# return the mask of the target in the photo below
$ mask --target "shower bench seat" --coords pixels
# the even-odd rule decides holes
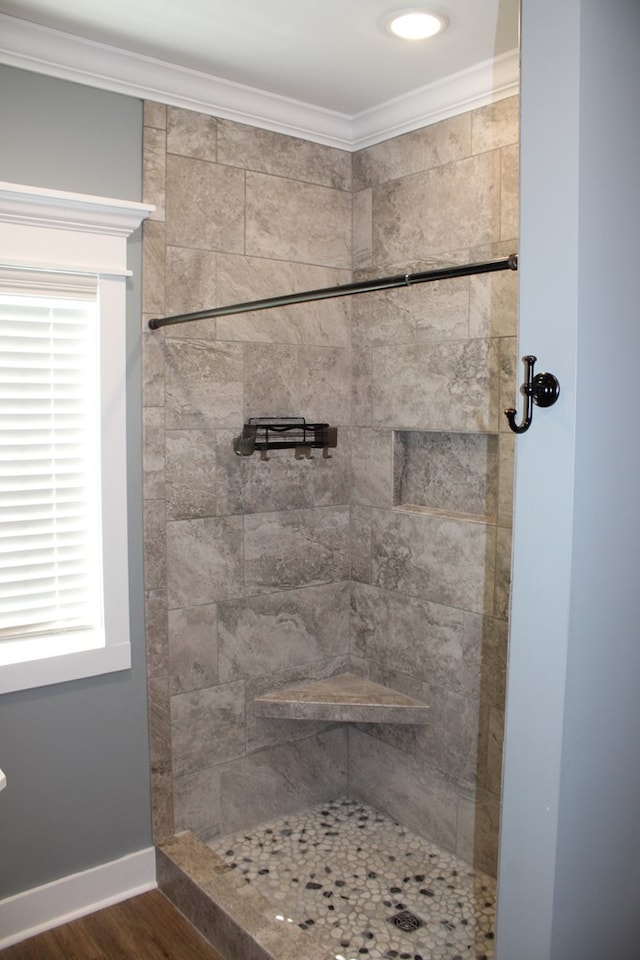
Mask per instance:
[[[326,679],[303,682],[254,698],[255,715],[266,717],[299,720],[322,720],[359,723],[389,723],[422,724],[428,721],[429,705],[390,688],[353,674],[343,673]]]

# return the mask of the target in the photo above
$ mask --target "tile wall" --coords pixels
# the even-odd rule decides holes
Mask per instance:
[[[350,794],[394,815],[403,823],[487,871],[495,871],[500,788],[509,587],[514,439],[500,410],[515,402],[517,277],[512,271],[357,297],[352,306],[352,507],[357,533],[352,595],[351,654],[362,659],[371,678],[430,702],[432,722],[424,727],[364,726],[350,733]],[[368,148],[354,156],[354,278],[427,270],[432,263],[481,261],[517,251],[518,99],[512,98]]]
[[[145,106],[145,200],[157,206],[144,231],[145,564],[155,837],[189,828],[206,840],[351,792],[486,870],[495,864],[503,711],[510,536],[512,440],[500,421],[499,408],[513,403],[516,300],[515,275],[493,275],[147,330],[148,318],[385,274],[425,269],[432,263],[484,258],[514,251],[517,232],[517,100],[508,100],[352,154],[243,125],[149,102]],[[251,709],[254,696],[298,679],[325,677],[349,667],[429,700],[434,720],[424,728],[347,726],[257,718]],[[234,455],[231,443],[248,417],[301,415],[339,426],[339,443],[331,459],[295,460],[291,450],[273,453],[268,462]]]
[[[155,833],[159,838],[188,827],[206,840],[347,792],[347,731],[335,725],[269,720],[253,716],[253,697],[300,678],[320,678],[345,669],[349,651],[349,506],[350,304],[343,300],[144,331],[146,578]],[[350,281],[352,264],[351,157],[347,153],[178,109],[145,104],[145,199],[157,207],[144,232],[144,321],[156,316]],[[267,462],[236,456],[231,443],[249,416],[295,416],[338,425],[341,440],[331,459],[295,460],[293,451],[275,451]]]

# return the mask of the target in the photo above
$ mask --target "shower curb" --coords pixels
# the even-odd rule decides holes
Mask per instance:
[[[254,889],[203,842],[189,831],[170,838],[156,845],[157,886],[171,902],[226,960],[308,960],[333,960],[333,956],[317,940],[312,931],[303,931],[293,924],[276,921],[274,905]]]

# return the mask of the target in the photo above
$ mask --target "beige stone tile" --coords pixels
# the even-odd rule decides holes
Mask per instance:
[[[244,725],[244,686],[242,682],[216,686],[171,697],[171,726],[173,766],[174,777],[179,777],[240,756],[244,753],[245,732]]]
[[[229,874],[229,868],[221,857],[196,837],[192,831],[187,831],[168,838],[160,846],[158,864],[160,874],[164,875],[168,861],[186,876],[188,876],[194,888],[207,889],[210,882],[220,879]]]
[[[175,832],[190,830],[200,839],[205,842],[210,842],[219,836],[221,831],[218,818],[219,804],[219,770],[215,767],[209,767],[175,778],[173,783],[175,818]]]
[[[497,531],[496,552],[496,575],[494,615],[499,619],[508,620],[510,607],[511,567],[511,555],[512,533],[511,527],[498,527]]]
[[[152,826],[153,840],[156,844],[164,839],[173,835],[174,831],[173,796],[173,781],[169,763],[160,762],[151,766],[150,774]]]
[[[429,706],[427,722],[419,725],[374,723],[367,725],[364,731],[387,745],[412,757],[414,763],[438,772],[453,786],[475,783],[480,766],[484,774],[486,766],[486,748],[481,759],[478,750],[486,744],[481,739],[480,717],[489,711],[479,702],[432,683],[419,682],[413,677],[399,673],[395,668],[392,661],[384,668],[372,666],[371,679],[418,699]]]
[[[349,343],[351,305],[349,297],[310,302],[262,311],[255,311],[219,318],[217,322],[218,336],[221,340],[322,345],[347,347]],[[226,305],[342,285],[351,281],[351,271],[320,266],[261,258],[218,255],[218,303]]]
[[[357,729],[390,748],[406,755],[417,763],[425,764],[425,751],[421,746],[425,725],[390,723],[385,724],[368,722],[354,725]],[[403,675],[390,673],[371,667],[371,680],[376,683],[387,684],[394,681],[398,681]],[[414,680],[411,685],[412,690],[411,694],[404,692],[408,696],[412,696],[424,704],[428,704],[428,685]]]
[[[481,707],[479,701],[468,698],[431,684],[425,698],[430,707],[430,722],[418,730],[420,741],[420,755],[429,766],[434,767],[449,780],[455,783],[467,782],[472,783],[476,781],[479,763],[484,767],[484,760],[478,756],[479,744]]]
[[[217,158],[217,121],[214,117],[192,111],[170,106],[167,110],[167,152],[184,156],[215,162]]]
[[[353,343],[382,342],[399,344],[467,338],[469,334],[469,279],[461,278],[412,285],[394,290],[381,291],[360,295],[353,301]],[[408,273],[426,272],[437,265],[420,263],[407,266]],[[366,280],[366,275],[357,278]]]
[[[466,432],[493,432],[497,426],[498,400],[498,355],[497,342],[489,340],[473,340],[413,345],[377,345],[372,348],[374,381],[372,387],[373,425],[379,427]]]
[[[456,792],[452,784],[435,770],[428,767],[424,762],[356,729],[349,729],[350,759],[350,793],[354,798],[362,800],[401,822],[411,830],[451,851],[455,848],[456,828]]]
[[[149,714],[148,718],[150,759],[152,766],[162,762],[170,762],[171,756],[170,698],[169,693],[169,681],[167,677],[149,678],[147,689]]]
[[[349,589],[347,583],[341,582],[223,603],[219,604],[219,668],[221,682],[270,675],[293,665],[309,664],[347,654],[349,644]]]
[[[277,719],[264,717],[256,714],[255,698],[294,684],[325,679],[346,671],[347,657],[293,666],[265,676],[252,678],[246,682],[247,753],[251,753],[281,744],[285,744],[317,735],[336,726],[332,721],[309,719]]]
[[[158,406],[163,407],[165,402],[165,371],[164,338],[162,331],[151,331],[148,327],[148,322],[152,317],[148,314],[143,317],[142,344],[143,406]]]
[[[455,608],[363,584],[354,584],[352,595],[351,634],[351,652],[372,664],[378,676],[389,675],[392,669],[422,682],[429,681],[457,693],[466,693],[464,682],[465,662],[469,656],[464,612]]]
[[[164,444],[164,407],[143,407],[143,442],[144,446],[143,467],[143,495],[146,500],[163,499],[165,494],[165,467]]]
[[[507,270],[503,272],[472,276],[469,281],[469,318],[470,336],[475,337],[507,337],[516,335],[518,316],[518,279],[516,271]]]
[[[222,883],[226,877],[219,874],[213,852],[209,851],[213,865],[204,867],[210,879],[194,882],[192,878],[191,863],[185,868],[175,865],[173,847],[166,843],[157,852],[157,871],[159,887],[168,898],[220,953],[231,960],[263,960],[264,955],[251,936],[218,903],[218,882]],[[183,841],[184,833],[178,839]]]
[[[144,565],[145,590],[160,590],[164,588],[166,581],[165,511],[165,504],[163,500],[151,500],[144,503],[143,512],[144,542],[145,546]]]
[[[297,138],[226,120],[219,120],[219,162],[263,173],[345,190],[351,189],[351,153]]]
[[[172,315],[194,312],[216,307],[216,254],[207,251],[171,246],[166,248],[166,314]],[[166,336],[184,339],[216,339],[216,319],[204,319],[166,327]]]
[[[345,580],[348,576],[347,540],[349,529],[349,509],[344,507],[326,507],[306,510],[256,514],[244,518],[245,595],[259,594],[309,585]]]
[[[499,388],[499,409],[500,413],[498,424],[500,431],[513,436],[503,411],[508,408],[517,408],[516,423],[522,422],[523,399],[520,393],[520,387],[524,378],[524,367],[520,358],[517,353],[518,345],[516,337],[500,338],[499,346],[500,383]],[[540,371],[539,364],[535,373]]]
[[[504,526],[511,526],[513,517],[513,494],[514,472],[515,436],[511,431],[507,433],[501,433],[499,439],[499,476],[498,499],[498,523]]]
[[[173,814],[173,778],[171,774],[171,762],[152,764],[150,777],[151,791],[151,819],[154,843],[158,843],[168,837],[173,836],[174,827]]]
[[[166,105],[155,101],[145,100],[143,104],[143,122],[145,127],[153,127],[164,130],[166,129],[167,117],[167,109]]]
[[[479,699],[484,703],[499,709],[504,709],[506,687],[506,673],[508,638],[508,625],[506,621],[474,614],[464,613],[465,655],[461,678],[466,695]]]
[[[264,750],[233,763],[225,764],[221,771],[221,807],[223,834],[249,829],[272,818],[301,811],[307,807],[345,794],[347,789],[347,743],[346,732],[343,726],[315,737]]]
[[[157,317],[164,315],[165,309],[165,223],[147,219],[143,224],[142,269],[143,282],[142,287],[142,308],[144,313],[152,314]]]
[[[490,435],[415,431],[395,431],[394,436],[394,503],[399,506],[436,509],[452,514],[465,514],[473,517],[495,519],[497,515],[498,473],[498,438]]]
[[[216,443],[216,431],[198,430],[166,431],[166,483],[167,517],[173,520],[215,516],[217,512]]]
[[[215,604],[204,604],[194,607],[170,610],[168,614],[168,630],[170,685],[171,694],[174,695],[213,686],[218,682],[217,608]]]
[[[501,164],[501,218],[500,235],[502,240],[508,240],[518,237],[519,233],[519,152],[517,146],[503,148],[500,152]]]
[[[243,171],[197,159],[170,155],[167,158],[167,243],[174,246],[243,253],[245,227],[244,208],[245,196]]]
[[[164,221],[166,214],[166,134],[164,130],[151,127],[145,127],[143,133],[143,203],[155,205],[155,210],[148,216],[152,220]]]
[[[244,404],[246,417],[280,417],[303,416],[310,422],[325,422],[333,426],[347,425],[349,416],[349,356],[346,350],[330,347],[299,346],[283,344],[247,344],[245,348],[245,375]]]
[[[347,429],[338,428],[338,446],[330,450],[330,458],[325,458],[321,449],[314,450],[312,458],[296,459],[293,449],[269,451],[267,460],[262,460],[259,452],[247,457],[240,457],[233,451],[233,439],[241,431],[217,430],[216,485],[217,514],[253,513],[311,507],[348,504],[350,495],[350,448]]]
[[[503,711],[492,706],[489,711],[487,753],[487,774],[486,787],[489,792],[499,798],[501,793],[505,716]]]
[[[346,269],[351,269],[351,198],[349,193],[342,191],[258,173],[248,172],[246,176],[247,204],[247,228],[246,253],[251,256],[326,265]]]
[[[368,505],[390,508],[393,501],[393,439],[392,432],[388,430],[374,430],[364,427],[350,431],[350,448],[352,464],[352,504],[357,505]]]
[[[392,685],[376,682],[359,674],[346,673],[344,664],[348,662],[348,658],[341,658],[337,661],[325,661],[322,667],[327,675],[311,681],[304,676],[292,684],[288,683],[284,688],[269,691],[267,685],[269,678],[260,678],[255,682],[266,687],[267,691],[254,700],[254,712],[258,717],[279,718],[297,720],[319,720],[335,722],[353,722],[364,724],[407,726],[427,724],[429,716],[429,705],[422,699],[402,691],[396,683]]]
[[[370,346],[355,343],[351,353],[351,420],[353,427],[372,426],[373,367],[373,358]]]
[[[372,266],[373,255],[372,240],[372,207],[373,199],[371,189],[364,189],[357,192],[353,195],[353,270],[366,269]]]
[[[242,594],[242,518],[206,518],[205,519],[172,521],[167,524],[167,583],[169,608],[173,609],[209,603],[238,596]]]
[[[519,135],[519,96],[512,96],[482,107],[471,112],[472,152],[476,154],[518,143]]]
[[[242,419],[243,385],[243,349],[241,345],[209,342],[201,340],[175,340],[166,340],[165,354],[166,376],[166,401],[167,429],[211,428],[215,427],[236,426]]]
[[[373,193],[373,247],[375,263],[414,261],[445,252],[488,243],[500,239],[500,155],[496,152],[462,160],[377,186]]]
[[[462,159],[471,153],[471,114],[461,114],[454,117],[366,148],[354,154],[354,190],[403,177]]]
[[[372,550],[373,582],[384,589],[393,590],[478,613],[491,614],[493,609],[493,594],[496,528],[482,523],[373,509]]]
[[[351,580],[367,583],[371,582],[371,508],[365,507],[352,506],[350,510],[349,543],[349,557],[351,565]]]
[[[169,672],[168,655],[168,636],[166,590],[152,590],[145,593],[145,619],[147,643],[146,647],[147,657],[147,674],[149,678],[167,677]]]
[[[486,791],[480,790],[466,794],[461,793],[458,799],[457,833],[455,853],[459,857],[477,869],[495,877],[497,873],[497,863],[500,814],[500,804],[497,798]]]

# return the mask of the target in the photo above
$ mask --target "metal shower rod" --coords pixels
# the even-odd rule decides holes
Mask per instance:
[[[150,329],[154,330],[164,326],[261,310],[300,303],[396,288],[427,282],[493,272],[518,269],[518,256],[514,253],[505,258],[438,268],[422,272],[402,274],[278,296],[213,308],[161,318],[151,319],[148,324]]]

